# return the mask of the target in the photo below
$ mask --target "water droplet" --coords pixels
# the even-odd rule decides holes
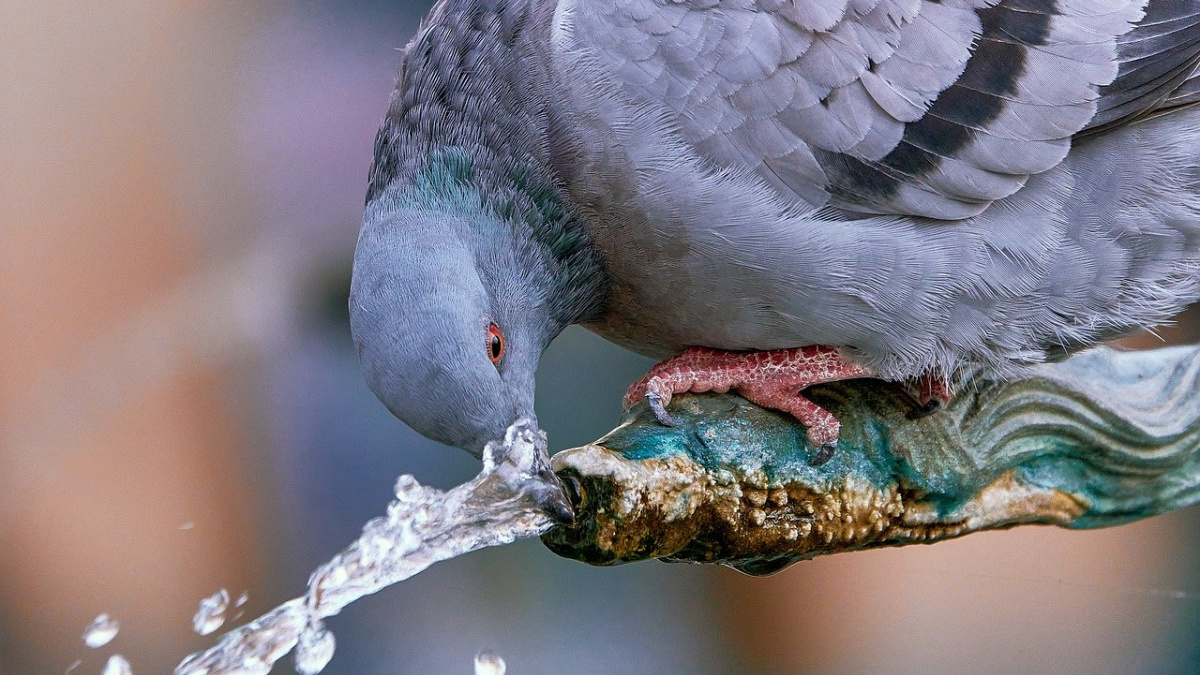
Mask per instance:
[[[423,486],[417,481],[415,477],[409,474],[405,474],[398,477],[394,489],[397,500],[404,502],[416,501],[420,496],[423,491]]]
[[[475,660],[475,675],[504,675],[506,671],[506,663],[501,657],[488,651],[484,651],[476,655]]]
[[[193,618],[193,629],[199,635],[208,635],[222,626],[225,621],[225,613],[229,605],[230,599],[228,591],[223,588],[201,601]]]
[[[385,536],[376,534],[377,535],[365,535],[360,539],[362,554],[362,563],[366,566],[371,566],[385,558],[394,546],[395,542]]]
[[[333,633],[327,630],[322,622],[317,621],[309,624],[301,634],[295,648],[295,660],[296,670],[303,675],[315,675],[323,670],[332,658],[336,647],[336,643]]]
[[[108,660],[101,675],[132,675],[132,670],[130,664],[124,657],[119,654],[113,654]]]
[[[337,587],[344,586],[351,577],[351,574],[345,565],[339,565],[329,570],[327,577],[330,585]]]
[[[119,622],[106,613],[102,613],[96,617],[92,623],[88,626],[83,635],[84,642],[88,647],[97,648],[101,647],[107,644],[116,636],[119,631]]]
[[[317,617],[332,615],[359,598],[417,574],[436,561],[448,559],[478,549],[541,534],[554,525],[533,495],[545,487],[547,456],[544,434],[528,431],[509,435],[513,452],[503,452],[495,465],[484,469],[477,477],[448,491],[422,486],[409,476],[396,480],[397,499],[388,506],[387,517],[373,519],[363,530],[361,538],[311,574],[307,593],[226,634],[210,649],[187,658],[175,671],[176,675],[214,675],[222,673],[245,675],[268,675],[273,663],[295,647],[297,670],[307,675],[320,672],[333,656],[335,639]],[[224,589],[202,603],[196,618],[197,632],[216,630],[230,601]],[[484,653],[476,662],[476,673],[500,675],[506,671],[501,658]],[[216,616],[211,628],[201,625]],[[535,467],[537,471],[524,472],[520,467]]]

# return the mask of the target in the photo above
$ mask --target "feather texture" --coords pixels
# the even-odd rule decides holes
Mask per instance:
[[[756,1],[560,0],[554,22],[567,109],[597,122],[573,136],[571,164],[563,175],[576,203],[588,205],[590,227],[616,281],[608,316],[592,328],[639,351],[660,355],[693,345],[732,349],[772,349],[810,343],[851,347],[882,373],[899,378],[969,360],[1010,367],[1164,319],[1200,293],[1200,127],[1200,113],[1184,113],[1130,126],[1148,111],[1200,98],[1192,75],[1159,92],[1139,89],[1149,81],[1134,60],[1150,58],[1165,72],[1196,67],[1188,54],[1200,28],[1184,19],[1200,11],[1200,2],[1126,0]],[[628,18],[654,4],[687,30],[652,33]],[[652,62],[657,79],[633,82],[620,74],[638,59]],[[1131,102],[1140,113],[1098,123],[1099,115]]]
[[[1122,36],[1118,45],[1119,74],[1113,83],[1100,89],[1097,113],[1087,127],[1087,131],[1095,132],[1123,124],[1153,113],[1159,108],[1185,104],[1188,96],[1187,81],[1195,76],[1197,64],[1200,60],[1200,3],[1183,0],[1155,0],[1147,5],[1144,18],[1133,29]]]
[[[486,262],[519,248],[526,263],[498,293],[490,271],[481,275],[489,298],[533,297],[558,326],[575,320],[643,354],[666,355],[692,345],[743,351],[829,344],[850,350],[884,377],[909,377],[971,361],[1011,369],[1164,319],[1200,297],[1200,111],[1200,77],[1196,76],[1199,0],[445,0],[409,48],[373,165],[369,214],[383,224],[398,204],[433,209],[487,244]],[[451,165],[455,203],[413,202],[410,195],[439,163]]]
[[[862,0],[850,3],[839,0],[598,0],[572,3],[559,19],[570,24],[573,49],[590,54],[635,104],[664,110],[699,155],[718,167],[754,171],[785,198],[817,206],[831,204],[852,211],[956,219],[978,214],[994,201],[1016,192],[1032,176],[1060,163],[1077,132],[1139,114],[1166,98],[1194,68],[1200,35],[1195,26],[1196,2],[1155,0],[1146,16],[1143,0]]]

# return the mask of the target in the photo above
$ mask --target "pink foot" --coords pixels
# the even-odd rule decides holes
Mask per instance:
[[[934,413],[948,404],[954,395],[949,383],[945,377],[935,370],[928,373],[918,378],[920,407],[907,414],[910,419],[919,419]]]
[[[673,421],[665,410],[674,394],[688,392],[725,392],[733,389],[754,404],[790,413],[806,426],[809,440],[818,447],[831,449],[838,439],[840,424],[834,416],[800,394],[801,390],[819,383],[874,376],[867,368],[849,361],[835,347],[811,346],[800,348],[746,353],[721,351],[704,348],[692,348],[655,366],[626,392],[624,404],[627,409],[645,397],[660,423],[673,427]]]
[[[953,393],[948,382],[945,377],[935,371],[935,372],[928,373],[920,378],[921,390],[921,403],[926,404],[936,399],[939,402],[944,404],[949,402],[953,397]]]

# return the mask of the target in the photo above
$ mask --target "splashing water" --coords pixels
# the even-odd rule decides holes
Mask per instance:
[[[475,658],[475,667],[474,671],[475,675],[505,675],[506,669],[506,664],[502,657],[486,651],[478,654]]]
[[[303,675],[314,675],[322,671],[332,658],[336,645],[334,636],[319,620],[309,624],[301,634],[297,643],[295,653],[295,664],[297,672]]]
[[[490,442],[484,450],[482,472],[470,481],[445,492],[421,485],[411,476],[402,476],[396,481],[396,499],[388,505],[387,514],[367,522],[359,539],[310,575],[307,594],[279,606],[250,623],[227,633],[212,649],[189,656],[175,669],[175,675],[267,675],[274,663],[295,647],[296,670],[305,675],[319,673],[332,657],[336,643],[320,619],[336,614],[353,601],[417,574],[434,563],[486,547],[540,535],[556,523],[548,511],[563,519],[571,516],[560,484],[550,469],[545,436],[528,420],[520,420],[508,428],[503,442]]]
[[[222,588],[210,596],[200,601],[198,608],[193,617],[193,631],[199,635],[208,635],[221,627],[225,621],[225,614],[230,604],[230,596],[227,590]]]
[[[108,660],[101,675],[132,675],[132,671],[130,663],[122,656],[118,654],[113,654]]]
[[[91,648],[99,648],[109,643],[119,632],[119,622],[106,613],[102,613],[96,617],[86,629],[83,635],[83,639],[86,645]]]

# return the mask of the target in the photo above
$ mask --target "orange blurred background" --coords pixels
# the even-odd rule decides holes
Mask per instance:
[[[13,675],[99,671],[110,652],[127,655],[135,673],[168,672],[186,653],[212,643],[189,630],[197,601],[219,588],[250,592],[249,618],[302,591],[309,571],[356,536],[361,523],[382,511],[399,472],[446,488],[475,474],[475,460],[421,439],[389,416],[364,387],[349,338],[344,300],[373,139],[403,46],[428,6],[419,1],[7,0],[0,6],[0,148],[0,674]],[[1089,533],[1029,527],[925,547],[855,554],[800,564],[770,579],[749,579],[729,570],[650,563],[600,570],[556,558],[534,541],[453,560],[350,608],[331,622],[341,645],[327,673],[467,673],[475,651],[489,647],[507,659],[510,673],[1200,673],[1200,514],[1190,509],[1120,528]],[[539,373],[539,417],[556,449],[591,441],[615,423],[621,392],[649,363],[574,328],[551,347]],[[80,640],[84,627],[100,612],[113,613],[123,628],[111,646],[91,651]],[[1171,337],[1191,341],[1196,326],[1184,323]]]

